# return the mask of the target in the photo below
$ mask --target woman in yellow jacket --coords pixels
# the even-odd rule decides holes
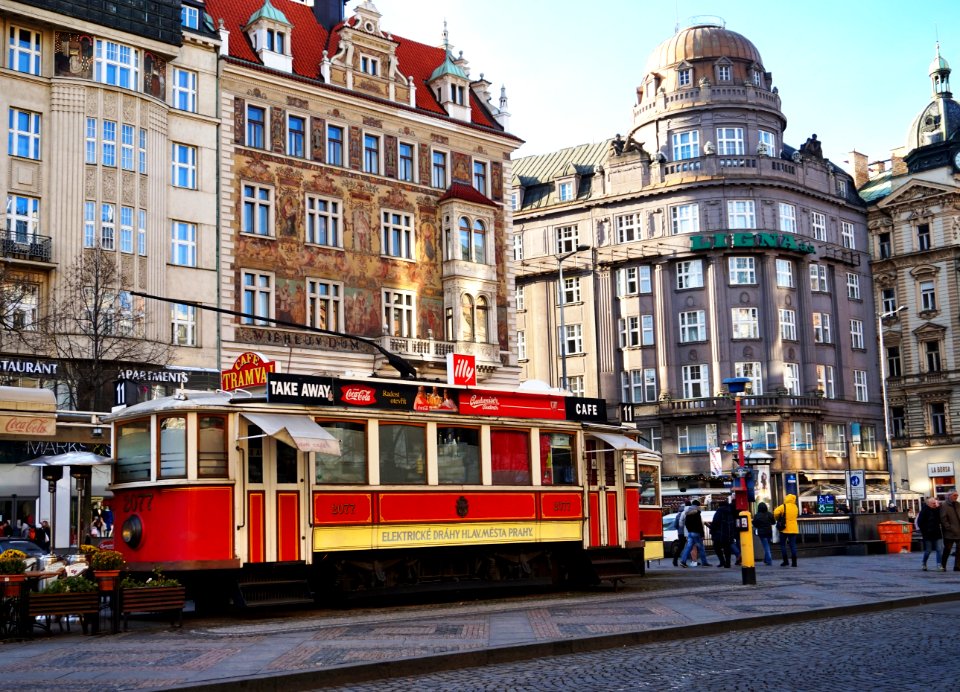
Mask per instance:
[[[785,502],[776,508],[773,512],[778,521],[782,516],[785,520],[785,528],[779,529],[779,538],[782,557],[781,567],[788,566],[787,551],[787,545],[789,541],[793,567],[797,567],[797,537],[799,533],[798,521],[799,511],[796,494],[787,494]]]

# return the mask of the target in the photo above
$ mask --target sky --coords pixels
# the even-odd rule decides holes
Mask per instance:
[[[632,105],[650,52],[697,16],[721,17],[727,29],[742,34],[757,47],[780,95],[787,122],[784,142],[797,148],[816,132],[826,157],[846,168],[851,149],[866,154],[870,161],[888,159],[891,150],[903,145],[909,124],[930,100],[929,66],[939,37],[941,54],[955,70],[950,83],[960,101],[960,1],[930,0],[916,4],[902,0],[809,0],[805,2],[726,0],[578,0],[372,0],[380,13],[382,30],[426,44],[441,45],[444,19],[455,55],[463,50],[473,80],[483,73],[497,102],[502,84],[508,91],[511,132],[525,141],[513,158],[599,141],[630,130]],[[349,0],[346,16],[351,16],[358,0]]]

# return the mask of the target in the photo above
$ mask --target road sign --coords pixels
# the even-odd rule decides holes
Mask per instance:
[[[853,470],[849,472],[849,491],[848,496],[851,501],[860,501],[866,499],[865,475],[863,470]]]
[[[817,510],[818,514],[833,514],[835,511],[835,496],[831,494],[826,495],[818,495],[817,504]]]

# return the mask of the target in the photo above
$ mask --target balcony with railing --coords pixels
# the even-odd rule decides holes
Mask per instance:
[[[821,414],[824,400],[822,396],[810,395],[772,394],[773,395],[744,396],[741,400],[741,405],[755,414],[776,414],[783,413],[817,415]],[[659,415],[684,416],[698,416],[707,413],[729,413],[735,409],[735,401],[730,395],[695,399],[676,399],[664,398],[659,401]]]
[[[52,262],[52,237],[23,232],[17,229],[2,229],[0,233],[0,256],[13,259],[21,259],[42,262]]]
[[[455,353],[475,356],[479,367],[486,367],[501,366],[499,344],[478,343],[463,341],[446,341],[429,338],[425,339],[385,335],[379,338],[379,343],[384,349],[401,356],[415,363],[419,362],[432,364],[445,367],[447,353]]]

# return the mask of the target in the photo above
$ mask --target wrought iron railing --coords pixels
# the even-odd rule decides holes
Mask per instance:
[[[0,256],[7,257],[19,257],[37,261],[50,262],[52,258],[52,238],[9,228],[0,230]]]

